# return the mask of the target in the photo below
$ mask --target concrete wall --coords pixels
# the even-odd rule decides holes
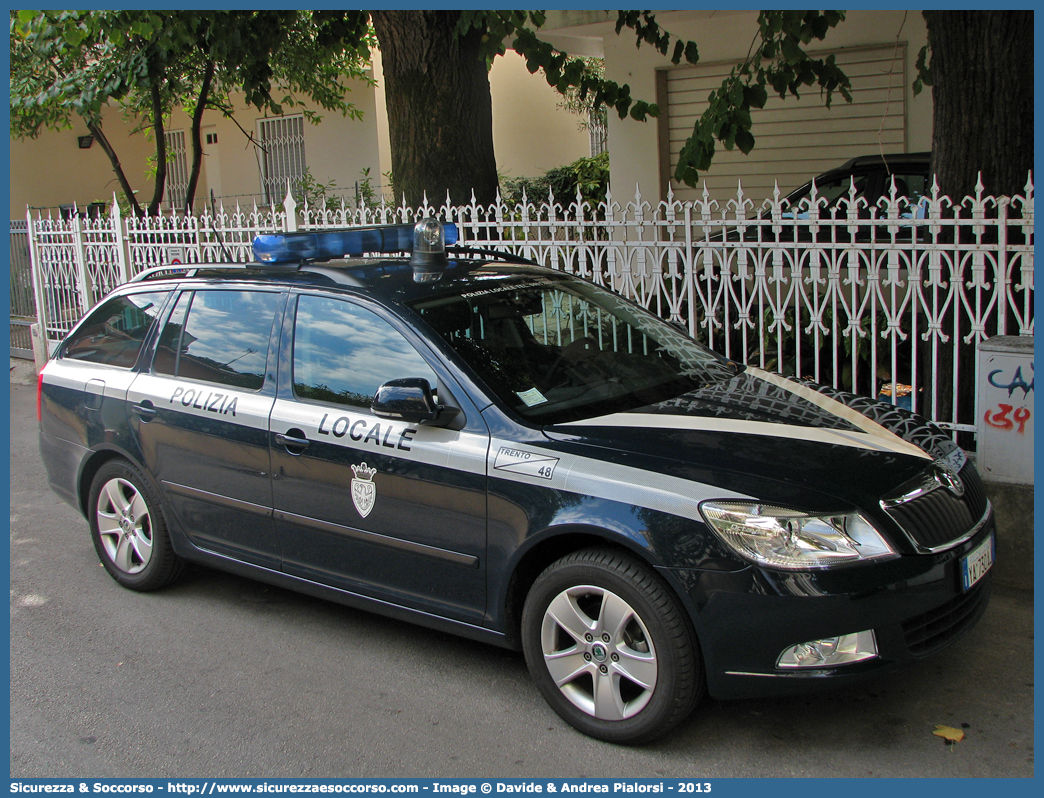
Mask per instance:
[[[1002,585],[1032,590],[1034,585],[1034,489],[1032,485],[1007,484],[985,481],[987,494],[994,507],[997,525],[996,556],[994,579]]]
[[[353,120],[335,112],[324,111],[311,104],[307,106],[321,114],[322,118],[318,125],[305,121],[304,128],[306,166],[315,181],[325,184],[333,181],[338,189],[350,189],[362,176],[362,170],[369,168],[373,177],[377,177],[379,158],[376,143],[375,99],[373,90],[359,82],[347,98],[363,115],[362,120]],[[218,135],[217,153],[209,152],[208,157],[216,157],[220,164],[220,186],[215,193],[226,197],[226,207],[240,195],[248,203],[260,190],[259,154],[236,124],[213,112],[206,112],[203,126],[212,128]],[[251,106],[236,113],[240,125],[252,134],[257,135],[257,122],[263,115]],[[182,112],[176,112],[170,125],[188,130],[189,118]],[[198,197],[208,196],[211,187],[203,174],[204,183]],[[286,109],[289,115],[297,109]]]
[[[564,98],[548,84],[542,73],[531,74],[521,56],[510,50],[503,56],[495,60],[490,75],[493,111],[493,134],[498,173],[510,177],[535,177],[552,168],[568,164],[590,155],[589,134],[580,128],[581,117],[559,107]]]

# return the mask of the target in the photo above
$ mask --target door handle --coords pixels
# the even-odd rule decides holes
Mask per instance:
[[[141,418],[143,422],[147,423],[157,416],[158,411],[150,400],[144,400],[142,403],[133,405],[132,408]]]
[[[310,442],[304,435],[303,431],[296,429],[290,429],[286,434],[280,433],[276,433],[275,438],[276,443],[285,446],[288,452],[295,455],[300,454],[309,446]]]

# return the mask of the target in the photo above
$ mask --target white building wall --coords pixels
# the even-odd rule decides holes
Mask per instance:
[[[11,141],[10,201],[12,214],[23,215],[26,207],[50,207],[75,203],[81,207],[93,201],[111,202],[114,193],[121,193],[109,160],[97,141],[90,149],[78,150],[76,137],[88,133],[83,121],[76,119],[72,129],[59,132],[45,131],[35,140]],[[366,167],[376,177],[379,164],[375,92],[361,83],[347,97],[364,115],[359,121],[309,105],[323,117],[319,124],[304,123],[306,166],[319,183],[334,182],[339,189],[352,189]],[[197,202],[209,198],[212,187],[216,196],[224,196],[226,209],[232,208],[239,197],[248,209],[261,190],[258,153],[243,131],[257,135],[257,120],[263,116],[256,108],[238,103],[235,122],[216,111],[206,111],[203,120],[203,132],[218,136],[215,144],[204,143],[205,160],[196,193]],[[118,108],[110,107],[103,113],[103,128],[111,141],[139,203],[146,204],[151,200],[155,182],[150,175],[149,158],[156,155],[151,137],[131,133],[132,125],[126,122]],[[179,108],[165,124],[168,131],[183,131],[188,145],[191,126],[191,118]],[[285,108],[290,115],[300,110]]]

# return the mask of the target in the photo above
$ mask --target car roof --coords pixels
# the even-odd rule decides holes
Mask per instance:
[[[918,152],[914,153],[879,154],[859,156],[852,159],[838,167],[828,170],[824,174],[874,166],[884,164],[885,166],[914,164],[921,165],[929,164],[931,157],[931,152]]]
[[[891,174],[896,168],[913,166],[922,167],[927,174],[931,158],[931,152],[880,154],[859,156],[815,176],[814,180],[818,186],[828,180],[860,172],[864,170],[873,171],[874,167],[885,166]],[[786,200],[806,194],[812,185],[813,180],[808,180],[786,194]]]
[[[568,280],[568,275],[533,264],[518,264],[471,258],[451,258],[439,271],[438,279],[423,281],[415,280],[415,271],[408,259],[392,258],[369,259],[355,258],[273,265],[257,263],[235,264],[195,264],[183,267],[161,267],[139,275],[132,282],[137,285],[170,280],[182,283],[196,281],[211,283],[217,281],[228,284],[260,283],[355,289],[380,299],[407,302],[426,297],[485,290],[493,278],[511,276],[526,278]]]

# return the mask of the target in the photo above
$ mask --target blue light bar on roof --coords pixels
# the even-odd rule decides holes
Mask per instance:
[[[254,257],[262,263],[283,263],[307,260],[322,260],[375,253],[413,252],[415,225],[405,224],[313,232],[297,232],[256,236],[253,241]],[[458,235],[456,224],[442,223],[446,245],[457,243]]]

